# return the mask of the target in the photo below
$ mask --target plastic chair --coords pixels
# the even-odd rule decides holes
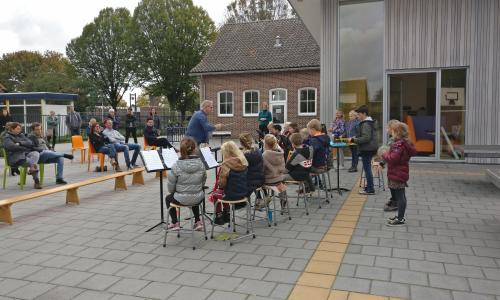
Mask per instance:
[[[90,171],[90,165],[93,156],[97,155],[101,172],[105,171],[104,170],[104,168],[105,154],[101,153],[95,151],[95,149],[91,143],[89,138],[88,143],[88,171]]]
[[[236,225],[235,221],[236,217],[235,205],[238,204],[246,203],[246,234],[242,235],[237,238],[230,240],[229,246],[232,246],[235,241],[243,239],[247,237],[252,237],[253,239],[256,237],[254,232],[253,223],[251,216],[251,204],[249,198],[245,198],[247,197],[237,200],[229,200],[217,199],[214,204],[214,207],[217,207],[218,204],[222,206],[226,204],[230,206],[230,212],[232,216],[230,219],[230,224],[228,225],[233,227],[233,232],[236,232]],[[211,237],[213,240],[214,234],[215,223],[212,221]]]
[[[45,165],[48,164],[54,164],[54,171],[56,176],[57,174],[57,164],[55,163],[39,163],[39,170],[40,184],[43,185],[44,181],[44,173]]]
[[[84,145],[83,138],[81,135],[76,135],[71,137],[72,147],[72,156],[74,153],[74,151],[79,150],[80,150],[81,156],[81,163],[83,164],[85,161],[85,155],[87,150]]]
[[[3,183],[3,189],[5,189],[6,185],[7,177],[11,170],[11,168],[8,164],[8,162],[7,153],[5,149],[1,149],[3,157],[4,157],[4,162]],[[19,185],[21,190],[23,190],[25,183],[26,185],[27,167],[21,166],[19,166],[18,168],[20,172]]]
[[[146,137],[143,137],[144,143],[144,149],[147,150],[156,150],[157,148],[157,146],[151,145],[148,144]]]

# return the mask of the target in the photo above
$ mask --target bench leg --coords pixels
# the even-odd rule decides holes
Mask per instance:
[[[127,190],[127,188],[125,180],[125,175],[118,177],[115,178],[115,190],[119,189],[123,189]]]
[[[143,176],[143,172],[135,172],[137,173],[133,173],[132,184],[135,185],[143,185],[145,184]]]
[[[77,204],[77,206],[80,202],[79,201],[79,197],[77,192],[77,188],[73,188],[75,189],[71,189],[67,190],[66,203],[66,204],[70,203]]]
[[[7,205],[0,207],[0,221],[7,223],[11,225],[13,224],[13,221],[11,212],[10,208],[11,204],[10,204],[8,205]]]

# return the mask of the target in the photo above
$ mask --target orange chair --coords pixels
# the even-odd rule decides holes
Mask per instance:
[[[406,122],[404,122],[408,125],[409,137],[410,141],[415,145],[417,152],[422,153],[434,153],[434,141],[425,139],[419,140],[416,139],[415,129],[413,121],[413,119],[410,115],[406,117]]]
[[[89,139],[88,144],[88,171],[90,171],[90,164],[93,156],[96,155],[98,156],[98,160],[100,165],[101,172],[105,171],[104,170],[105,154],[101,153],[95,151],[95,150]]]
[[[74,153],[74,151],[79,150],[80,150],[81,156],[81,163],[83,164],[85,161],[85,155],[87,150],[84,145],[83,138],[81,135],[76,135],[71,137],[72,147],[72,156]]]
[[[148,144],[146,137],[143,137],[144,141],[144,149],[147,150],[156,150],[157,148],[157,146],[153,146]]]

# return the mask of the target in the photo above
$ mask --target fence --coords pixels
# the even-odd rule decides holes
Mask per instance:
[[[178,115],[160,115],[161,134],[167,137],[172,142],[180,142],[185,133],[187,124],[190,119],[190,115],[183,119]],[[26,132],[30,131],[29,127],[36,122],[40,123],[45,130],[49,115],[31,114],[12,114],[13,121],[18,122],[22,124]],[[65,122],[66,115],[55,115],[58,119],[58,124],[55,134],[56,132],[57,142],[68,142],[70,138],[69,130]],[[89,119],[94,118],[97,120],[102,120],[102,113],[87,113],[83,112],[79,114],[82,118],[81,133],[86,138]],[[137,135],[142,136],[145,125],[148,115],[136,113]],[[120,126],[119,131],[123,134],[125,134],[125,114],[117,114],[120,119]]]

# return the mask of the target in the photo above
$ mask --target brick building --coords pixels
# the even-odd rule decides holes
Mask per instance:
[[[273,116],[273,122],[281,124],[288,121],[296,122],[303,127],[311,118],[319,118],[320,98],[320,54],[319,47],[307,29],[299,19],[286,19],[288,20],[264,21],[224,25],[221,29],[217,40],[200,63],[191,71],[192,75],[198,76],[200,81],[200,99],[214,100],[215,112],[210,118],[213,123],[232,124],[226,128],[236,137],[243,131],[254,132],[258,127],[257,116],[261,102],[266,101]]]

